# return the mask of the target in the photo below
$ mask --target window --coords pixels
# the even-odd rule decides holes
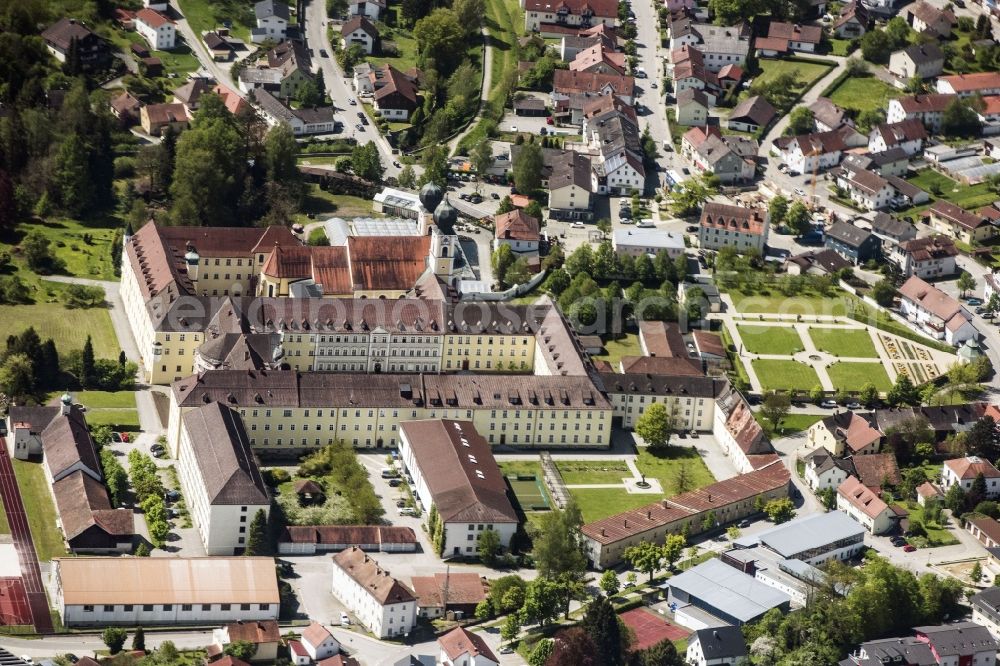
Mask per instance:
[[[83,608],[83,612],[93,612],[94,610],[94,606],[92,605],[84,605]]]
[[[115,605],[104,605],[103,607],[103,611],[106,612],[114,612],[115,607],[113,606]]]
[[[231,609],[231,604],[226,603],[228,604],[221,604],[220,609],[222,611],[230,611]]]
[[[242,611],[249,611],[251,608],[251,604],[241,604],[240,609]]]
[[[211,604],[202,604],[201,609],[201,610],[206,612],[212,610],[212,608]]]
[[[263,611],[269,610],[270,606],[270,604],[269,604],[263,603],[265,604],[259,604],[259,609]]]
[[[126,612],[132,612],[133,610],[133,605],[129,604],[123,606],[123,611]]]
[[[144,604],[142,608],[143,613],[144,612],[151,612],[154,610],[154,606],[151,604]]]
[[[191,604],[182,604],[181,607],[181,611],[186,612],[192,611],[192,607],[193,608]]]

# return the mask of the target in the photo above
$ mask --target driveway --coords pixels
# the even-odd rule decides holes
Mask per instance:
[[[200,68],[210,74],[220,83],[228,87],[242,96],[241,92],[231,76],[231,63],[217,63],[208,52],[200,35],[196,34],[180,9],[178,0],[171,0],[170,7],[174,16],[177,29],[200,63]]]

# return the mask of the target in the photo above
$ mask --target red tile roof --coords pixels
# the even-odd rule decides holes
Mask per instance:
[[[136,13],[136,20],[143,22],[153,28],[158,28],[172,22],[167,16],[155,10],[148,8],[143,8]]]
[[[986,89],[1000,88],[1000,72],[978,72],[980,73],[961,74],[939,77],[938,82],[947,82],[956,93],[967,92],[973,92]]]
[[[447,604],[472,605],[477,604],[486,598],[488,587],[483,578],[479,574],[468,572],[460,572],[448,574],[440,573],[429,576],[413,576],[410,581],[418,599],[418,606],[423,607],[444,606],[445,590],[447,590]]]
[[[838,486],[838,494],[843,497],[850,504],[871,518],[876,518],[890,507],[854,476],[850,476]]]
[[[974,479],[981,473],[987,479],[996,478],[1000,478],[1000,471],[992,463],[977,456],[968,456],[961,458],[953,459],[945,461],[944,465],[953,471],[958,478],[963,480]]]
[[[553,14],[564,12],[575,15],[582,15],[587,14],[602,18],[617,18],[618,4],[616,0],[525,0],[524,11],[540,12],[548,14]]]
[[[438,638],[438,642],[442,649],[453,662],[464,654],[468,654],[472,661],[478,664],[480,660],[475,657],[480,656],[495,663],[500,662],[479,633],[470,632],[461,626]]]

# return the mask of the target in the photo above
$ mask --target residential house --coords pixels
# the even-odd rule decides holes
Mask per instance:
[[[370,75],[373,69],[369,63],[365,62],[354,67],[352,78],[352,86],[359,95],[370,95],[374,92]]]
[[[743,81],[745,73],[741,66],[733,64],[722,66],[717,75],[718,85],[724,90],[728,91],[733,89]]]
[[[844,152],[851,148],[855,148],[867,145],[867,138],[849,126],[844,125],[835,130],[791,137],[781,137],[775,140],[771,151],[781,157],[783,162],[788,165],[789,172],[797,174],[823,170],[836,166],[840,161]]]
[[[211,91],[222,98],[223,103],[229,112],[235,116],[238,116],[250,106],[249,102],[243,97],[233,90],[222,84],[216,84]]]
[[[853,264],[861,264],[876,258],[879,254],[880,244],[877,236],[846,221],[838,221],[826,230],[825,239],[825,247],[834,251]]]
[[[377,115],[384,117],[391,121],[404,122],[408,121],[412,112],[418,107],[419,99],[415,84],[401,72],[390,65],[386,63],[370,71],[370,79],[374,95],[373,104]]]
[[[175,557],[131,557],[127,558],[93,557],[54,558],[52,562],[53,603],[66,627],[89,626],[105,627],[113,625],[126,626],[180,625],[187,626],[241,621],[276,620],[279,614],[280,598],[274,558],[267,557]]]
[[[213,85],[208,79],[202,78],[191,78],[185,83],[173,91],[173,103],[182,104],[190,117],[194,117],[194,112],[198,109],[202,95],[211,92]]]
[[[941,500],[941,495],[939,490],[935,485],[928,481],[917,486],[915,490],[917,497],[917,503],[921,506],[926,506],[929,500]]]
[[[901,478],[896,457],[892,452],[884,452],[868,455],[856,456],[851,458],[851,463],[854,468],[854,475],[868,488],[880,497],[884,486],[894,488],[900,484]]]
[[[709,126],[704,128],[693,128],[682,136],[682,155],[690,161],[697,172],[702,173],[709,171],[718,176],[721,182],[727,184],[751,183],[756,173],[757,141],[738,135],[722,135],[717,126]]]
[[[281,640],[280,630],[276,620],[257,620],[255,621],[239,621],[226,624],[213,631],[213,644],[208,647],[209,656],[223,654],[226,647],[233,643],[240,642],[250,643],[256,647],[251,662],[273,662],[277,657],[277,653]]]
[[[942,73],[944,65],[944,54],[936,43],[928,42],[911,45],[890,55],[888,70],[895,78],[894,84],[899,88],[905,88],[910,80],[915,77],[924,80],[936,77]]]
[[[615,27],[617,23],[617,4],[612,0],[565,0],[558,5],[554,5],[543,0],[521,0],[520,4],[525,13],[525,30],[529,32],[537,32],[544,37],[560,37],[564,31],[573,31],[599,25]]]
[[[76,49],[76,56],[82,70],[94,70],[103,68],[109,61],[110,55],[110,48],[106,41],[89,28],[82,22],[73,18],[62,18],[47,28],[41,33],[41,37],[48,51],[61,63],[65,63],[72,50]]]
[[[993,273],[989,273],[984,276],[984,283],[983,298],[984,302],[989,303],[992,299],[993,295],[1000,294],[1000,275]]]
[[[436,639],[440,650],[437,663],[443,666],[499,666],[499,660],[487,644],[481,634],[468,631],[463,627],[457,627]]]
[[[853,39],[861,37],[867,30],[871,22],[867,8],[858,0],[853,0],[842,7],[838,18],[832,23],[831,30],[834,36],[839,39]]]
[[[147,134],[153,136],[160,136],[165,128],[169,126],[176,133],[188,127],[189,117],[183,104],[175,103],[167,104],[153,104],[142,107],[140,111],[140,125]]]
[[[560,45],[559,52],[561,61],[572,62],[577,54],[596,45],[600,45],[609,51],[615,51],[617,40],[602,23],[589,29],[581,30],[574,34],[563,34],[560,38]]]
[[[311,66],[308,50],[298,40],[282,42],[268,51],[251,65],[243,69],[238,76],[240,89],[245,93],[262,88],[280,98],[298,97],[305,86],[312,83]]]
[[[262,0],[255,3],[254,8],[256,23],[256,27],[251,30],[251,42],[258,43],[268,40],[279,42],[286,39],[289,20],[289,5],[282,0]]]
[[[998,644],[987,628],[973,622],[965,621],[937,626],[913,627],[916,640],[928,645],[941,664],[967,664],[971,666],[978,664],[989,665],[995,663]]]
[[[601,74],[560,69],[556,69],[553,76],[553,84],[552,99],[554,103],[568,100],[573,93],[586,93],[600,95],[617,95],[624,103],[632,105],[634,97],[634,77],[615,74]]]
[[[636,190],[643,191],[646,176],[639,128],[634,111],[613,109],[601,114],[588,117],[592,106],[587,106],[582,134],[592,158],[593,175],[592,190],[598,194],[627,195]]]
[[[328,134],[336,132],[337,123],[332,106],[318,107],[301,107],[297,109],[293,109],[266,90],[262,89],[254,94],[255,104],[267,124],[271,127],[281,124],[287,124],[295,135]]]
[[[946,236],[937,235],[928,237],[910,239],[887,247],[886,258],[897,266],[905,277],[914,276],[926,279],[931,279],[954,274],[956,270],[956,259],[958,252],[953,240]]]
[[[359,548],[352,547],[333,555],[332,592],[355,616],[360,624],[377,637],[382,638],[407,636],[414,628],[416,621],[416,598],[412,590],[380,567],[377,562]]]
[[[177,453],[178,472],[189,510],[208,555],[222,555],[241,554],[246,546],[251,522],[260,511],[266,516],[270,510],[270,500],[266,485],[256,463],[244,423],[238,412],[218,402],[211,402],[184,414]]]
[[[818,97],[816,101],[811,104],[807,107],[813,114],[815,128],[817,132],[830,132],[838,129],[846,124],[853,126],[854,123],[847,111],[832,102],[829,98],[823,97]]]
[[[858,169],[867,169],[873,171],[884,178],[891,176],[905,176],[909,168],[909,156],[900,148],[896,147],[884,151],[873,153],[850,153],[844,156],[842,164],[846,167]]]
[[[993,95],[982,98],[983,102],[982,108],[976,109],[977,115],[983,126],[982,131],[983,135],[994,135],[1000,133],[1000,95]]]
[[[346,50],[355,45],[359,45],[365,54],[372,54],[379,39],[378,28],[365,16],[354,16],[341,25],[341,47]]]
[[[935,230],[949,235],[961,242],[970,245],[993,238],[996,234],[996,227],[983,215],[967,211],[948,201],[939,200],[934,202],[927,213],[929,223]]]
[[[935,339],[943,340],[956,347],[969,339],[978,339],[978,332],[972,321],[972,315],[954,298],[914,275],[907,280],[899,289],[900,299],[900,313],[905,317],[921,332]]]
[[[699,244],[701,248],[715,250],[725,247],[731,247],[742,253],[754,250],[762,254],[767,241],[769,229],[769,214],[765,209],[728,205],[708,201],[703,207],[699,225]]]
[[[477,573],[469,572],[448,572],[431,575],[411,577],[411,582],[417,598],[417,608],[419,617],[434,619],[443,617],[452,612],[458,617],[473,618],[476,606],[488,597],[488,582]]]
[[[683,234],[667,232],[663,230],[652,228],[620,228],[614,230],[612,244],[615,251],[618,255],[629,255],[635,257],[644,255],[653,257],[662,252],[674,259],[685,254],[685,246]]]
[[[709,72],[718,73],[724,66],[732,64],[742,66],[749,52],[750,44],[750,28],[746,21],[734,26],[718,26],[713,24],[701,23],[687,14],[672,16],[669,26],[670,41],[669,48],[673,51],[687,45],[704,54],[704,65]]]
[[[727,127],[731,130],[754,133],[769,125],[777,113],[773,106],[762,96],[757,95],[745,99],[734,107],[727,118]]]
[[[793,52],[804,52],[811,53],[815,51],[822,38],[822,28],[818,26],[796,24],[772,20],[769,25],[767,37],[758,37],[755,43],[755,48],[758,54],[767,57],[772,57]]]
[[[885,534],[896,526],[898,516],[889,505],[853,476],[850,476],[837,487],[837,508],[856,520],[864,526],[866,530],[875,535]]]
[[[176,44],[176,26],[167,16],[153,9],[143,8],[136,13],[135,22],[135,29],[147,42],[153,50],[162,51],[172,50]]]
[[[109,104],[111,112],[120,122],[123,127],[129,127],[139,122],[143,103],[129,92],[125,91],[111,99]]]
[[[709,101],[701,90],[690,88],[677,93],[675,107],[675,123],[681,126],[705,126],[708,117]]]
[[[951,94],[921,94],[889,99],[887,110],[887,122],[894,123],[915,118],[920,120],[933,134],[939,132],[943,113],[945,109],[955,96]]]
[[[785,261],[784,266],[786,272],[791,275],[837,275],[841,270],[851,267],[851,263],[835,251],[827,249],[817,251],[812,250],[790,257]]]
[[[923,0],[919,1],[907,8],[905,16],[908,23],[915,31],[939,38],[948,38],[957,21],[953,12],[949,9],[940,9]]]
[[[203,40],[214,61],[224,62],[228,61],[233,57],[235,50],[234,46],[224,37],[217,32],[213,31],[204,33]]]
[[[737,663],[748,656],[746,641],[740,628],[729,625],[696,630],[689,638],[685,656],[688,664],[692,666],[724,666]]]
[[[927,138],[927,132],[922,122],[914,118],[895,123],[881,123],[871,130],[869,135],[868,150],[873,153],[878,153],[895,148],[902,149],[909,157],[922,152],[924,142]]]
[[[972,622],[986,628],[994,639],[1000,639],[1000,587],[989,587],[976,593],[970,600],[972,608]]]
[[[803,458],[805,464],[804,477],[811,490],[815,492],[829,488],[836,489],[853,473],[853,466],[848,459],[835,457],[830,451],[823,447],[819,447],[808,454]]]
[[[627,72],[626,55],[622,52],[616,52],[613,47],[608,48],[602,43],[598,43],[579,52],[569,64],[569,70],[593,73],[623,75]]]
[[[849,197],[858,207],[871,211],[888,207],[892,202],[895,191],[886,180],[874,172],[862,169],[854,169],[844,166],[837,175],[837,186],[845,190]]]
[[[952,75],[939,77],[936,84],[937,92],[943,94],[953,94],[962,97],[968,97],[976,95],[987,96],[1000,95],[1000,72],[992,71]]]
[[[413,478],[417,496],[426,511],[435,510],[443,527],[440,555],[447,557],[475,555],[478,537],[487,529],[496,532],[502,547],[508,548],[520,522],[507,495],[506,483],[493,457],[489,444],[475,429],[470,421],[430,419],[421,421],[407,421],[400,425],[400,458],[404,470]]]
[[[837,457],[873,455],[880,450],[882,433],[866,419],[853,411],[838,412],[815,423],[807,430],[807,447],[822,447]]]
[[[379,20],[387,7],[387,0],[349,0],[348,9],[349,16],[363,16],[371,20]]]
[[[942,491],[947,491],[952,485],[959,485],[966,492],[970,490],[975,480],[980,474],[984,477],[986,484],[986,495],[988,499],[996,499],[1000,494],[1000,471],[988,460],[975,456],[968,456],[960,458],[947,460],[942,464],[941,483]]]
[[[547,184],[549,195],[549,215],[555,219],[591,219],[593,215],[592,198],[591,160],[588,156],[574,151],[565,151],[565,159],[553,165]]]
[[[720,335],[703,330],[697,329],[692,331],[692,336],[696,351],[699,357],[711,367],[717,367],[727,360],[726,348]]]
[[[882,240],[883,246],[896,245],[916,238],[916,229],[911,223],[883,212],[877,212],[870,222],[872,232]]]
[[[313,620],[302,632],[300,641],[306,652],[312,661],[320,661],[338,654],[340,650],[340,643],[325,626]]]
[[[494,219],[495,228],[494,251],[502,245],[507,245],[517,254],[537,254],[539,249],[540,233],[540,225],[539,220],[527,214],[519,208],[509,212],[496,215]]]
[[[694,47],[686,45],[670,53],[670,63],[667,67],[669,73],[673,80],[674,91],[675,95],[687,89],[695,89],[704,92],[710,106],[715,106],[717,97],[721,92],[722,88],[717,74],[708,70],[704,63],[705,55]],[[731,68],[736,65],[727,65],[723,68]]]

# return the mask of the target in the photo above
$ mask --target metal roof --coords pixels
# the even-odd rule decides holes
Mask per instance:
[[[711,559],[667,581],[660,588],[678,589],[729,616],[743,623],[752,621],[765,613],[772,608],[789,604],[791,600],[789,596],[716,559]]]
[[[842,512],[834,511],[826,513],[813,515],[788,522],[752,536],[741,537],[734,542],[737,547],[747,548],[762,544],[786,558],[791,558],[800,553],[855,536],[864,534],[864,528],[857,522]]]

